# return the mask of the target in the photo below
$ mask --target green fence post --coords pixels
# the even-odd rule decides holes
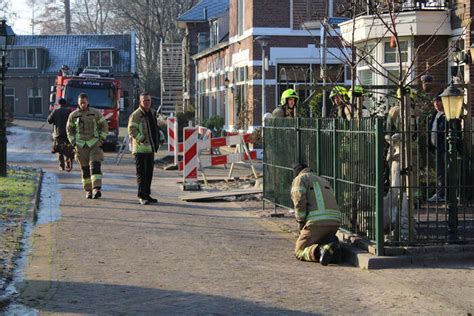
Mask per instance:
[[[321,174],[321,128],[321,121],[320,119],[316,119],[316,172],[319,177]]]
[[[338,197],[337,192],[338,194],[337,181],[337,169],[339,165],[338,152],[337,148],[338,149],[339,147],[337,134],[338,130],[338,124],[339,120],[340,119],[337,118],[333,119],[333,128],[334,126],[333,133],[333,184],[333,188],[335,196]]]
[[[375,163],[376,175],[375,179],[376,183],[376,192],[375,196],[376,210],[376,252],[377,256],[382,256],[384,253],[383,218],[383,143],[384,139],[383,130],[383,123],[381,119],[377,117],[375,127],[375,136],[376,144],[375,159],[376,159]]]
[[[297,161],[295,162],[300,163],[301,163],[301,142],[300,123],[300,118],[298,117],[297,116],[295,124],[296,123],[295,129],[296,133],[296,143]]]

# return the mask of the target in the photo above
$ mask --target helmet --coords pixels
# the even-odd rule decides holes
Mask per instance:
[[[296,99],[296,103],[297,101],[298,103],[299,97],[297,93],[294,89],[288,89],[284,91],[281,96],[281,105],[283,105],[287,103],[287,99],[292,98]]]
[[[338,95],[342,96],[346,96],[347,98],[348,94],[347,89],[341,86],[335,86],[331,91],[330,96],[328,96],[332,99],[334,97]]]
[[[357,97],[358,97],[362,96],[365,92],[364,88],[360,85],[356,85],[354,88],[354,93],[352,93],[352,88],[348,91],[348,95],[350,99],[352,96]]]
[[[416,97],[416,91],[411,88],[408,86],[404,88],[406,92],[405,94],[409,95],[410,99],[414,100]],[[399,89],[397,89],[397,98],[400,99],[401,99],[402,94],[399,87]]]

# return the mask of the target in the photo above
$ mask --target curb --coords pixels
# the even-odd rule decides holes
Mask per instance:
[[[41,196],[42,182],[44,173],[42,169],[41,168],[38,170],[38,174],[36,180],[37,180],[33,199],[33,204],[32,208],[33,216],[33,220],[36,221],[37,219],[38,212]]]
[[[370,270],[404,268],[424,266],[439,263],[455,263],[458,261],[469,259],[474,260],[474,245],[470,244],[462,245],[445,245],[417,247],[402,247],[390,250],[394,256],[377,256],[366,250],[360,248],[347,242],[345,232],[339,231],[337,235],[339,239],[345,241],[341,243],[343,251],[343,260],[361,269]]]

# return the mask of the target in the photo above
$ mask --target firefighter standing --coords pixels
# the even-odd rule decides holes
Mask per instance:
[[[48,116],[47,121],[49,124],[53,124],[52,138],[53,140],[53,148],[52,153],[57,153],[59,162],[59,169],[62,170],[71,171],[73,165],[74,151],[67,137],[66,126],[68,118],[70,111],[66,106],[66,101],[63,97],[58,102],[59,108],[54,109]]]
[[[92,198],[97,199],[101,197],[102,176],[101,169],[101,163],[104,157],[103,151],[101,147],[108,133],[108,125],[107,121],[99,111],[89,106],[88,96],[84,93],[78,95],[78,108],[69,115],[67,126],[67,135],[70,142],[75,146],[76,154],[76,158],[81,167],[83,187],[86,192],[86,198],[90,199]]]
[[[353,112],[352,107],[350,103],[349,96],[347,89],[341,86],[335,86],[331,91],[330,96],[331,102],[332,100],[333,107],[331,111],[330,117],[336,117],[343,118],[349,120],[353,117]]]
[[[299,97],[297,93],[294,89],[287,89],[282,93],[280,105],[273,111],[272,116],[275,117],[296,117],[297,104],[299,99]]]
[[[341,223],[341,215],[331,187],[327,180],[314,174],[305,164],[295,164],[293,168],[294,179],[292,184],[291,193],[291,197],[294,204],[295,216],[300,228],[300,234],[295,246],[295,255],[298,260],[315,262],[319,261],[324,266],[332,262],[337,263],[340,259],[340,246],[337,238],[335,235]]]
[[[132,153],[135,157],[138,192],[139,203],[143,205],[151,203],[158,203],[157,199],[150,197],[150,190],[153,175],[154,165],[154,154],[159,148],[160,141],[164,141],[164,136],[161,132],[158,126],[154,111],[151,107],[151,96],[147,92],[140,95],[140,107],[130,115],[128,126],[128,132],[132,141]]]

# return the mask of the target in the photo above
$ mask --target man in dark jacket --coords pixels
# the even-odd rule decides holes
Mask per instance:
[[[58,102],[59,108],[54,109],[50,114],[47,119],[48,124],[53,124],[52,138],[53,140],[53,148],[52,153],[57,153],[59,162],[59,169],[62,170],[71,171],[73,162],[74,154],[74,150],[67,137],[66,126],[68,118],[70,111],[66,106],[66,100],[62,97]]]
[[[446,197],[445,190],[446,183],[445,178],[446,152],[446,119],[443,104],[440,96],[436,96],[433,100],[433,105],[435,110],[432,115],[429,125],[429,147],[435,151],[436,170],[437,180],[437,189],[433,196],[428,199],[429,202],[444,202]]]
[[[140,94],[140,107],[130,115],[128,126],[128,133],[132,141],[132,153],[135,157],[138,192],[139,203],[143,205],[151,203],[158,203],[157,199],[151,197],[151,184],[153,176],[154,164],[154,153],[158,151],[160,143],[164,142],[164,135],[159,129],[154,111],[151,106],[151,96],[147,93]]]

